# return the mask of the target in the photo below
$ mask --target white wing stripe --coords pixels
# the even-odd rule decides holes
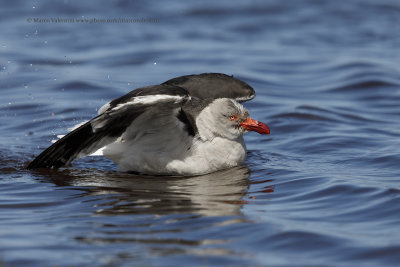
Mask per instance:
[[[109,102],[105,104],[98,110],[98,115],[101,115],[102,114],[110,108],[110,102]]]
[[[119,104],[112,108],[112,112],[120,109],[125,106],[129,105],[144,104],[149,105],[157,103],[167,102],[174,101],[174,103],[178,103],[183,101],[184,100],[188,100],[189,98],[181,96],[163,95],[148,95],[144,96],[137,96],[130,99],[130,101]]]

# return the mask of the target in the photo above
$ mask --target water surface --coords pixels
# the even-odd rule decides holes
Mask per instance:
[[[39,0],[9,2],[0,11],[0,184],[0,265],[11,266],[218,266],[397,266],[400,261],[400,57],[400,6],[397,1],[255,1],[234,4],[228,1],[189,3],[174,1],[163,4],[140,1],[100,1],[97,5],[75,1],[59,2]],[[177,76],[204,72],[222,72],[240,78],[256,89],[257,97],[246,105],[253,117],[268,124],[272,135],[266,136],[249,133],[246,137],[248,152],[247,165],[203,176],[179,178],[145,177],[117,172],[112,162],[102,158],[88,158],[77,161],[69,168],[58,170],[27,171],[24,167],[59,135],[77,123],[92,118],[104,103],[137,87],[160,83]],[[127,18],[153,18],[157,22],[137,23],[92,23],[79,20]],[[34,22],[35,18],[73,19],[74,23]]]

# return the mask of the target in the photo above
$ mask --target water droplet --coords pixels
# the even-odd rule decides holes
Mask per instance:
[[[154,62],[154,65],[158,64],[156,63],[158,62]]]
[[[30,66],[31,67],[34,65],[31,63]]]
[[[37,7],[33,6],[31,7],[34,9]]]
[[[128,86],[132,85],[130,84],[132,83],[128,82]]]
[[[47,44],[47,40],[46,41],[45,39],[44,44]]]
[[[107,79],[110,79],[110,75],[107,75]]]
[[[7,104],[11,105],[13,103],[10,102]]]
[[[69,64],[72,64],[72,61],[69,61]]]
[[[26,84],[24,84],[24,88],[28,88],[28,85]]]
[[[12,61],[8,60],[7,63],[10,64],[11,62]]]
[[[58,79],[56,78],[52,79],[55,81]]]
[[[2,69],[5,70],[6,68],[7,67],[3,66]]]

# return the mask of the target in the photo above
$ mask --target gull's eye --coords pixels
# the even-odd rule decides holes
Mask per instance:
[[[237,116],[233,115],[232,115],[228,118],[232,121],[235,121],[239,118]]]

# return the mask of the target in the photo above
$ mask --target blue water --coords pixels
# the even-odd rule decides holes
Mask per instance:
[[[96,2],[35,0],[31,1],[1,1],[0,24],[0,266],[360,266],[399,266],[400,260],[400,6],[398,0],[312,1],[254,1],[239,3],[228,1],[207,1],[195,2],[101,1]],[[256,89],[257,97],[246,105],[253,117],[270,125],[271,135],[265,136],[249,133],[246,137],[248,156],[245,166],[199,177],[175,178],[150,178],[116,172],[113,162],[100,158],[89,158],[77,161],[70,168],[48,171],[26,171],[25,166],[60,134],[65,134],[68,128],[95,115],[98,108],[108,101],[138,87],[160,83],[177,76],[204,72],[222,72],[244,80]],[[106,19],[151,19],[147,22],[114,23]],[[70,23],[51,20],[69,19]]]

